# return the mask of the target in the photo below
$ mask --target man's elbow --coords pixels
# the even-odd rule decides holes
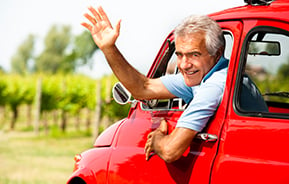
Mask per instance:
[[[175,151],[169,148],[165,148],[163,151],[162,155],[161,156],[162,159],[167,163],[171,163],[179,159],[182,155],[182,153],[177,151]]]
[[[133,96],[134,99],[139,100],[148,100],[149,98],[148,94],[146,93],[145,89],[141,88],[141,89],[134,88],[136,89],[130,91],[132,96]]]
[[[134,99],[142,101],[143,100],[148,100],[140,93],[132,93],[132,95]]]

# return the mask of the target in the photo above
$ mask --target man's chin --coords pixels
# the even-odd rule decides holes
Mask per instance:
[[[201,79],[199,75],[190,76],[186,75],[183,75],[185,84],[189,87],[191,87],[199,85],[201,83],[202,77]]]

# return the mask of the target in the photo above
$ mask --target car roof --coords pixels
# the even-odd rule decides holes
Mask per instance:
[[[266,5],[247,5],[233,8],[210,14],[209,15],[209,16],[218,21],[226,20],[247,19],[254,19],[258,18],[263,19],[277,19],[283,21],[281,20],[288,22],[289,20],[289,0],[276,0],[271,3],[272,4]]]

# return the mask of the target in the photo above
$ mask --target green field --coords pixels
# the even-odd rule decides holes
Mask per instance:
[[[48,136],[36,136],[31,132],[5,132],[0,130],[0,184],[64,184],[72,172],[74,160],[74,155],[79,153],[93,146],[93,139],[91,136],[87,136],[75,133],[74,135]]]

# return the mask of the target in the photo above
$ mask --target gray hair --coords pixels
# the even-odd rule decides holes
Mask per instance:
[[[186,18],[176,27],[174,31],[175,37],[183,37],[193,33],[200,32],[204,32],[205,34],[206,47],[208,51],[211,56],[214,56],[221,47],[224,47],[225,41],[224,43],[224,38],[222,32],[222,30],[216,21],[215,21],[209,17],[204,15],[193,15]]]

